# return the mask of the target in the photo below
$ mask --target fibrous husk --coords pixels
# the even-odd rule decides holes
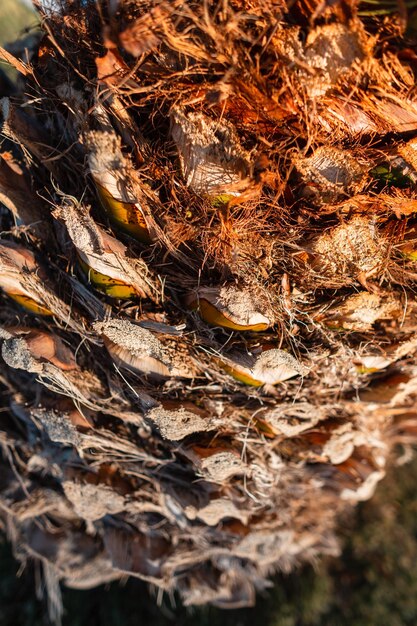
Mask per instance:
[[[348,221],[326,231],[315,240],[311,247],[314,256],[313,265],[318,280],[327,287],[358,282],[366,286],[368,279],[380,276],[385,268],[389,246],[383,235],[378,232],[378,227],[374,221],[362,216],[356,216]]]
[[[363,164],[359,163],[357,156],[346,150],[321,145],[309,158],[298,158],[295,164],[304,182],[303,193],[306,198],[316,200],[321,203],[335,203],[344,199],[348,196],[359,193],[364,186],[366,169]]]
[[[28,114],[23,107],[13,103],[9,98],[2,98],[0,101],[0,109],[3,121],[2,128],[2,133],[18,144],[22,146],[24,154],[28,156],[32,155],[42,163],[46,168],[52,172],[55,170],[55,160],[50,157],[57,156],[58,152],[51,144],[48,134],[35,117]]]
[[[160,2],[157,6],[151,7],[145,14],[138,18],[125,29],[120,32],[119,36],[120,42],[124,49],[134,56],[137,57],[149,51],[159,47],[167,33],[171,29],[170,18],[172,11],[176,3]]]
[[[110,556],[113,567],[121,572],[137,576],[150,582],[161,581],[163,588],[169,589],[170,585],[168,580],[164,580],[163,571],[163,566],[168,556],[167,549],[168,545],[162,533],[155,532],[147,534],[140,533],[115,527],[106,526],[104,536],[104,544],[107,552]]]
[[[376,322],[399,317],[403,312],[404,306],[400,298],[391,293],[373,293],[361,291],[357,293],[349,296],[340,303],[335,304],[329,308],[323,313],[318,315],[317,319],[331,328],[342,329],[348,331],[358,331],[365,332],[372,331]]]
[[[108,554],[103,550],[102,543],[96,539],[78,531],[74,530],[63,540],[62,536],[42,528],[33,521],[25,526],[24,534],[30,556],[39,558],[50,564],[53,557],[54,562],[52,566],[56,577],[62,576],[67,584],[76,589],[88,589],[97,585],[109,582],[117,578],[111,564]]]
[[[318,26],[310,31],[304,45],[301,41],[301,33],[297,27],[277,33],[274,38],[274,42],[281,54],[294,63],[297,70],[297,77],[310,98],[317,98],[322,96],[337,83],[342,80],[345,74],[358,68],[359,64],[364,62],[372,47],[372,43],[366,36],[360,21],[356,20],[348,24],[334,23]]]

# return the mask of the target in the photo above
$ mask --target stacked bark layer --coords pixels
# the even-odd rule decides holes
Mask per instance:
[[[86,588],[127,575],[140,577],[167,591],[178,590],[187,604],[249,605],[275,570],[285,571],[320,554],[338,554],[334,528],[339,514],[355,502],[370,498],[397,444],[414,442],[416,427],[416,260],[417,100],[414,87],[417,55],[401,16],[363,17],[354,2],[325,3],[257,1],[145,0],[91,4],[74,0],[44,13],[44,36],[29,63],[21,64],[20,96],[2,100],[3,140],[0,157],[1,238],[0,242],[2,426],[0,506],[4,523],[21,557],[41,559],[53,596],[58,578],[73,587]]]

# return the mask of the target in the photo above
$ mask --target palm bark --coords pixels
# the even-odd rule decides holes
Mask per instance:
[[[86,588],[127,575],[137,576],[167,591],[178,590],[187,604],[213,603],[225,607],[251,604],[274,570],[288,571],[300,562],[339,552],[335,532],[338,515],[373,494],[398,443],[408,444],[415,439],[416,347],[415,311],[417,104],[414,87],[417,56],[401,13],[376,19],[354,2],[321,3],[244,0],[130,1],[93,4],[69,0],[58,9],[41,11],[45,35],[20,80],[20,95],[2,101],[3,133],[0,167],[2,238],[0,242],[2,427],[1,516],[22,558],[40,559],[54,595],[58,578],[73,587]]]

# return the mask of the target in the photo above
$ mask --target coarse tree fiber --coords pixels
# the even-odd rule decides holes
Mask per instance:
[[[0,245],[1,441],[0,517],[20,559],[41,562],[53,616],[60,618],[59,580],[78,590],[128,576],[137,576],[167,593],[178,591],[186,605],[212,603],[223,608],[251,605],[274,571],[288,572],[300,563],[338,554],[337,519],[357,502],[370,498],[399,446],[413,444],[417,431],[417,299],[417,194],[417,49],[411,3],[382,3],[376,12],[371,2],[296,0],[70,0],[38,6],[43,34],[28,53],[0,53],[20,73],[17,87],[2,86],[0,167],[1,233]]]

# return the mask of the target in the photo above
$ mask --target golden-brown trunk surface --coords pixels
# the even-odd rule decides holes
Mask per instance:
[[[40,10],[44,34],[28,58],[12,60],[20,75],[16,94],[1,99],[0,194],[1,379],[2,391],[0,517],[22,558],[40,559],[52,592],[57,579],[81,589],[132,574],[168,592],[177,589],[187,605],[211,602],[223,607],[250,605],[275,570],[288,571],[300,562],[339,552],[335,532],[338,515],[356,502],[370,498],[398,444],[409,445],[416,438],[417,342],[415,282],[417,278],[417,93],[417,41],[406,2],[377,13],[367,3],[266,0],[112,0],[95,3],[71,0]]]

